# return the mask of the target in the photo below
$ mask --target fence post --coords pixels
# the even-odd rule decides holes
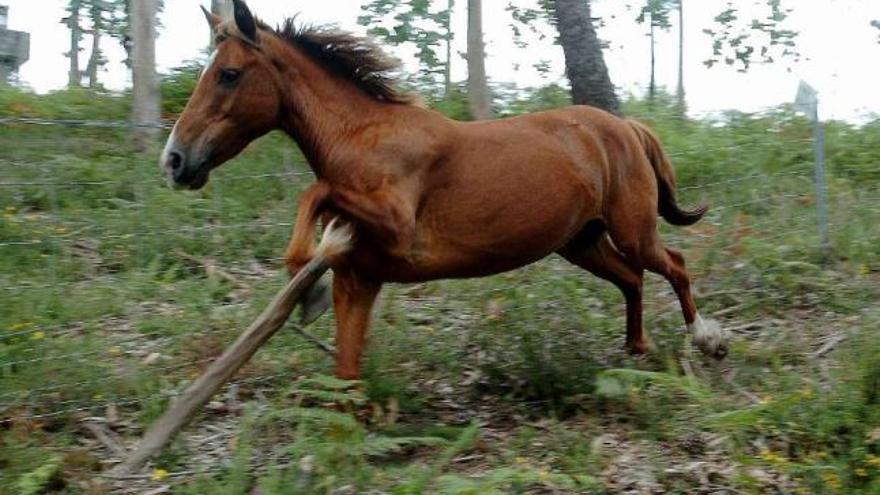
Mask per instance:
[[[814,102],[812,116],[814,128],[815,177],[815,181],[817,204],[817,212],[818,228],[820,236],[820,248],[823,261],[829,260],[830,254],[830,246],[828,220],[827,191],[825,176],[825,153],[824,132],[823,125],[818,115],[818,99]]]

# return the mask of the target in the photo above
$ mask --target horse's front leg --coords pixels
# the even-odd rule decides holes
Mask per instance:
[[[361,192],[342,189],[334,189],[329,197],[332,207],[350,218],[358,228],[380,243],[392,256],[408,259],[411,253],[415,238],[416,222],[415,207],[393,190],[382,189],[369,192]]]
[[[315,254],[315,235],[318,221],[321,211],[330,195],[330,188],[325,182],[316,182],[308,187],[299,197],[297,214],[292,233],[284,258],[286,266],[290,276],[294,276]]]
[[[333,287],[333,299],[336,322],[336,376],[341,379],[351,380],[360,378],[361,370],[361,359],[371,316],[371,311],[381,287],[380,283],[367,280],[345,269],[334,272]]]
[[[297,216],[289,244],[284,257],[287,270],[291,277],[295,276],[300,270],[315,254],[315,235],[318,218],[330,195],[330,188],[325,182],[316,182],[307,188],[299,197]],[[330,292],[326,282],[322,278],[303,295],[301,319],[302,323],[307,324],[312,322],[325,312],[331,303]]]

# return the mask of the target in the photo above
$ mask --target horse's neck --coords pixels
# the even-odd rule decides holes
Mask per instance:
[[[338,163],[341,157],[352,156],[355,136],[378,120],[387,121],[381,117],[387,110],[386,105],[365,94],[351,83],[329,73],[312,60],[301,54],[291,53],[289,64],[297,69],[285,78],[288,108],[280,127],[293,138],[305,155],[317,176],[332,175],[333,167],[349,165]]]

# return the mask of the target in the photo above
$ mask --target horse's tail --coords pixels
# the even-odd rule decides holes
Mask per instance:
[[[703,203],[691,208],[680,208],[676,201],[676,180],[674,171],[656,135],[645,125],[637,121],[630,119],[626,120],[635,131],[644,150],[654,170],[658,186],[658,212],[666,221],[673,225],[682,226],[692,225],[701,219],[708,210],[708,205]]]

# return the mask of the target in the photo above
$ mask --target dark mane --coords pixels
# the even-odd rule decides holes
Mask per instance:
[[[346,32],[324,26],[296,25],[293,18],[286,20],[279,29],[270,30],[340,76],[350,81],[378,100],[406,104],[414,102],[413,96],[397,87],[398,81],[393,73],[399,69],[399,62],[388,56],[373,41]]]

